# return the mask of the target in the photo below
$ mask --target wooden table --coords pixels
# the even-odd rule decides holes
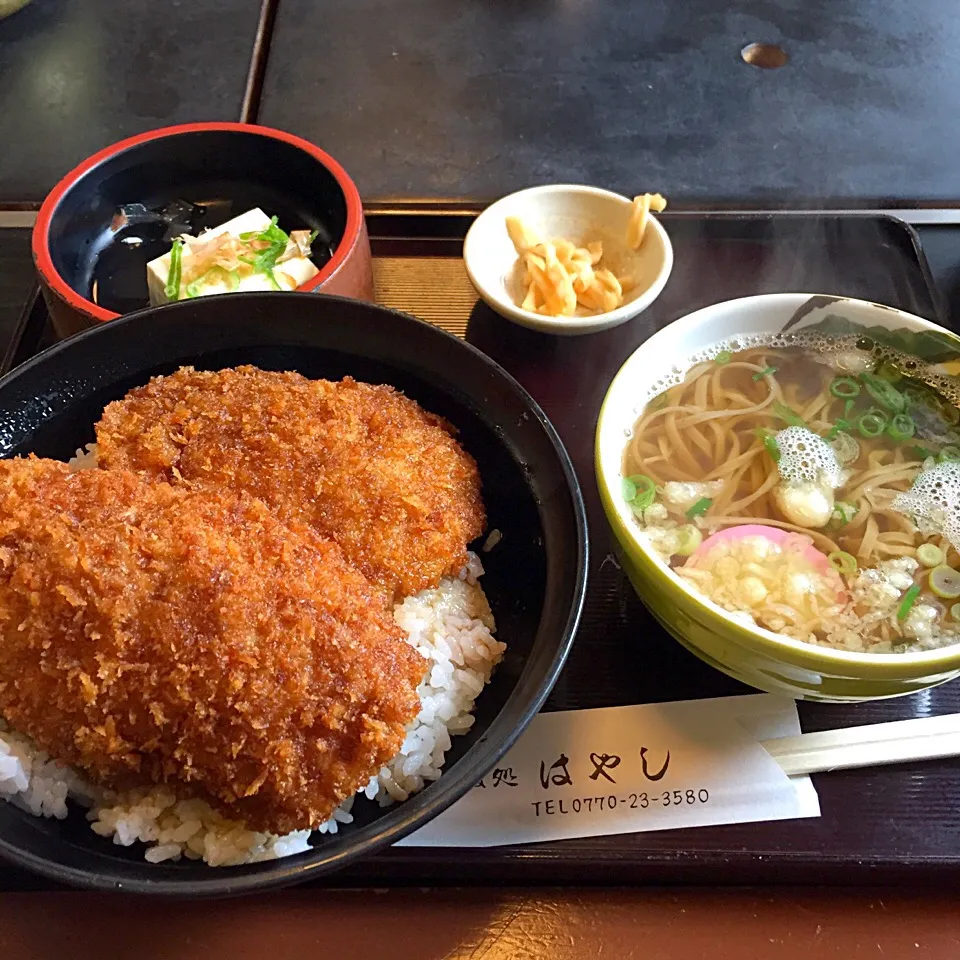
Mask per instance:
[[[350,3],[280,0],[259,116],[262,122],[288,128],[333,151],[356,179],[364,196],[494,197],[537,182],[597,183],[625,193],[659,190],[671,199],[698,202],[736,198],[766,204],[807,200],[825,206],[867,198],[904,200],[957,198],[960,125],[956,122],[955,91],[960,80],[960,21],[952,4],[917,0],[726,0],[595,0],[591,2],[451,2],[447,0],[354,0]],[[790,59],[782,69],[766,70],[744,64],[740,49],[753,42],[780,44]]]
[[[0,203],[39,202],[59,178],[86,157],[115,141],[152,128],[199,120],[240,120],[260,19],[260,0],[169,0],[165,4],[141,0],[37,0],[0,24]]]
[[[914,960],[953,960],[960,955],[960,919],[954,894],[922,895],[850,891],[840,895],[814,891],[703,890],[655,891],[614,889],[574,891],[473,889],[309,892],[213,903],[163,903],[79,894],[7,895],[0,902],[0,945],[6,960],[61,958],[76,960],[327,960],[348,957],[400,960],[700,960]]]

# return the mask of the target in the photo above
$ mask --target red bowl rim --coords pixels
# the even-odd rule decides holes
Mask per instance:
[[[362,202],[356,186],[342,166],[327,153],[308,141],[284,131],[259,125],[225,121],[191,123],[155,129],[117,142],[102,149],[85,160],[64,176],[46,197],[37,216],[32,233],[32,248],[35,265],[43,280],[57,295],[82,314],[100,321],[116,319],[120,314],[109,311],[82,296],[66,283],[54,266],[49,247],[49,229],[53,215],[66,193],[86,174],[96,166],[132,147],[152,140],[194,132],[221,131],[245,133],[267,137],[288,143],[315,158],[332,174],[344,195],[346,203],[346,220],[343,236],[330,259],[316,276],[298,287],[297,291],[313,291],[337,272],[360,237],[363,220]]]

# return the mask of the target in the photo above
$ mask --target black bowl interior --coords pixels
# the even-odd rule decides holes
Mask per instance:
[[[254,132],[209,130],[182,133],[156,138],[127,148],[96,165],[72,185],[52,214],[48,240],[53,265],[65,282],[79,294],[118,314],[147,307],[146,263],[168,251],[174,235],[214,227],[257,206],[269,216],[277,216],[282,230],[307,229],[319,231],[313,246],[313,259],[321,268],[344,235],[347,214],[346,199],[335,177],[320,161],[290,143]],[[132,223],[114,233],[110,226],[121,205],[137,204],[159,210],[179,200],[198,206],[200,210],[171,224]]]
[[[563,663],[578,622],[586,583],[586,523],[580,492],[567,454],[543,413],[519,385],[485,355],[435,327],[382,308],[336,297],[261,293],[205,298],[147,310],[101,326],[48,350],[0,380],[0,456],[28,454],[65,459],[94,437],[93,427],[105,405],[155,374],[170,372],[187,363],[208,370],[250,362],[266,369],[293,369],[312,377],[338,378],[349,374],[357,379],[392,384],[459,427],[461,441],[479,462],[490,528],[503,531],[503,541],[483,558],[487,573],[482,580],[509,651],[478,703],[475,727],[455,742],[441,779],[405,803],[383,810],[366,800],[353,806],[358,822],[332,837],[316,837],[313,852],[259,865],[217,869],[194,863],[146,865],[140,848],[123,849],[93,835],[79,811],[63,822],[36,819],[9,805],[0,803],[0,851],[22,864],[69,883],[187,895],[221,895],[307,879],[393,842],[436,814],[485,776],[540,707]]]

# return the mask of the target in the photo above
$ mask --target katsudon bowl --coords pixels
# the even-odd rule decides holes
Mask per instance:
[[[487,531],[499,531],[499,538],[484,536],[474,545],[486,571],[481,581],[497,621],[497,638],[507,643],[505,655],[476,701],[475,724],[466,734],[454,737],[440,777],[403,802],[384,807],[362,797],[353,802],[353,821],[332,834],[313,833],[307,850],[284,858],[238,866],[214,867],[196,859],[145,863],[143,845],[121,846],[93,833],[81,807],[71,804],[67,819],[39,818],[8,802],[0,803],[0,855],[55,881],[90,888],[180,896],[226,896],[302,882],[357,862],[420,828],[473,788],[515,741],[546,699],[573,641],[585,593],[587,550],[585,513],[574,471],[558,436],[536,403],[503,369],[473,347],[435,327],[405,315],[358,301],[318,294],[242,293],[199,299],[137,312],[53,346],[0,380],[0,454],[6,458],[29,454],[66,460],[92,439],[104,406],[158,374],[169,374],[185,364],[211,371],[249,363],[268,370],[295,370],[310,378],[353,379],[393,385],[456,427],[460,443],[478,462],[488,517]],[[362,876],[362,863],[351,874]]]

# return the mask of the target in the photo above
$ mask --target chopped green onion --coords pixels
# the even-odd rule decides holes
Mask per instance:
[[[793,426],[806,426],[805,421],[794,411],[788,406],[779,401],[775,401],[772,405],[772,410],[775,415],[789,424]]]
[[[755,381],[758,381],[769,375],[770,377],[777,372],[777,367],[769,366],[754,374],[751,378]]]
[[[926,460],[928,458],[937,456],[937,452],[919,445],[915,445],[907,448],[910,453],[922,460]]]
[[[904,621],[907,617],[921,591],[920,585],[914,584],[907,590],[899,607],[897,614],[897,620]]]
[[[825,438],[829,441],[834,440],[841,431],[850,432],[853,430],[854,426],[848,419],[853,408],[856,402],[854,398],[846,399],[844,406],[844,413],[843,417],[838,419],[828,432]]]
[[[850,522],[857,514],[858,508],[854,504],[844,501],[836,501],[831,518],[835,526],[843,526]]]
[[[942,563],[930,571],[929,578],[929,585],[932,592],[941,598],[955,600],[960,597],[960,572]]]
[[[732,352],[725,350],[718,353],[715,359],[715,363],[719,365],[724,365],[729,363],[732,358]]]
[[[621,489],[624,500],[633,507],[635,512],[647,510],[654,503],[656,492],[656,486],[653,480],[645,475],[640,474],[621,479]]]
[[[694,553],[701,543],[703,538],[700,530],[694,524],[688,524],[680,527],[676,531],[678,539],[675,554],[681,556],[688,556]]]
[[[257,232],[248,232],[240,235],[240,239],[252,243],[264,243],[265,247],[255,250],[255,254],[252,260],[244,257],[238,258],[252,266],[255,272],[265,275],[274,289],[278,290],[282,289],[276,279],[274,272],[277,260],[285,251],[289,241],[289,236],[277,226],[278,217],[273,216],[269,225],[264,230]]]
[[[885,416],[880,412],[873,408],[858,418],[856,425],[859,432],[863,437],[869,439],[878,437],[883,433],[887,426],[887,421]]]
[[[891,412],[900,413],[906,409],[906,401],[903,395],[894,387],[884,379],[868,372],[864,372],[861,376],[861,380],[866,390],[877,403]]]
[[[168,300],[173,301],[179,300],[181,278],[183,241],[177,238],[173,242],[170,254],[170,266],[164,292]]]
[[[825,439],[832,442],[843,432],[849,433],[853,428],[851,423],[846,418],[839,418],[836,422],[830,429],[826,435]]]
[[[308,246],[311,246],[318,236],[320,231],[314,228],[309,235],[307,242]]]
[[[754,431],[758,437],[762,442],[766,450],[771,458],[775,463],[780,461],[781,453],[774,434],[770,431],[764,428],[759,428]]]
[[[952,606],[950,611],[952,616],[954,620],[960,621],[960,602]]]
[[[214,265],[198,278],[186,286],[187,297],[194,298],[202,295],[204,288],[221,281],[230,292],[239,288],[240,280],[238,271],[234,270],[229,271],[219,265]]]
[[[849,553],[842,551],[834,551],[828,555],[828,559],[833,567],[840,573],[847,576],[854,574],[857,570],[858,565],[856,559]]]
[[[916,426],[912,417],[904,413],[898,413],[892,417],[886,429],[889,436],[897,442],[902,442],[908,439],[914,435],[916,431]]]
[[[829,388],[830,392],[834,397],[841,398],[854,398],[860,395],[861,391],[860,385],[851,377],[844,376],[836,378],[832,381]]]
[[[938,459],[941,463],[945,462],[960,461],[960,448],[952,445],[949,445],[942,448],[938,455]]]
[[[916,553],[917,560],[923,565],[927,567],[933,568],[943,564],[945,558],[942,550],[934,544],[930,543],[923,543],[917,548]]]
[[[654,481],[649,476],[640,474],[627,477],[627,481],[633,484],[635,489],[635,495],[632,501],[634,507],[644,510],[648,509],[654,502],[656,494],[656,486]]]
[[[686,515],[690,520],[705,513],[713,503],[713,499],[704,497],[700,499],[689,508],[686,512]]]

